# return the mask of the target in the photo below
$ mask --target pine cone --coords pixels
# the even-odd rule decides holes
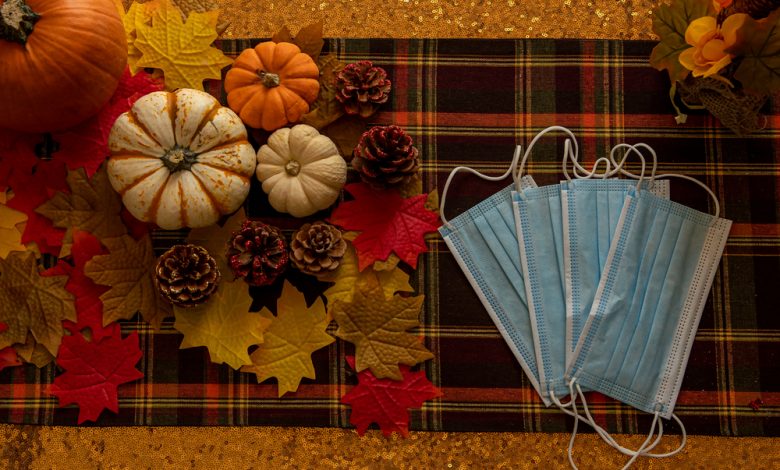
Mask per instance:
[[[411,179],[417,172],[419,167],[418,150],[413,145],[411,137],[407,134],[399,126],[374,126],[363,134],[353,152],[352,167],[359,172],[362,180],[376,187],[385,187],[403,184]]]
[[[155,270],[158,288],[163,297],[177,307],[191,307],[205,302],[216,289],[221,276],[214,258],[202,247],[196,245],[189,244],[185,245],[175,245],[163,254],[159,259]]]
[[[281,232],[278,228],[257,221],[245,220],[239,231],[233,233],[226,255],[228,263],[236,277],[244,279],[247,283],[253,286],[262,286],[272,284],[281,273],[286,269],[289,259],[285,239]]]
[[[391,88],[391,82],[387,78],[386,71],[380,67],[375,67],[371,61],[362,61],[345,66],[337,75],[337,92],[336,97],[344,106],[346,113],[352,115],[358,114],[362,117],[370,117],[382,103],[387,102]]]
[[[320,221],[303,225],[293,236],[291,244],[291,260],[298,269],[309,274],[316,275],[335,270],[339,267],[341,259],[346,251],[347,243],[342,237],[341,231],[336,227],[324,222]]]

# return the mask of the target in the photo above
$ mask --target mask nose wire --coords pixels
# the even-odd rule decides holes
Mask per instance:
[[[452,229],[452,226],[445,216],[444,213],[446,200],[450,185],[452,180],[457,173],[463,171],[473,174],[484,180],[491,181],[500,181],[511,175],[514,177],[514,173],[522,151],[522,146],[517,146],[514,153],[513,158],[509,167],[506,172],[499,176],[492,177],[484,174],[467,166],[459,166],[453,169],[448,176],[443,189],[439,204],[440,208],[440,217],[443,223],[448,227]]]

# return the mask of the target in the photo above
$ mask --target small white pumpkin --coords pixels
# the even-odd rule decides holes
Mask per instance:
[[[288,213],[296,217],[304,217],[331,206],[338,198],[341,189],[346,181],[347,168],[345,160],[341,157],[335,144],[328,138],[309,125],[300,124],[290,128],[283,128],[276,131],[269,137],[267,144],[262,146],[257,154],[257,177],[262,183],[263,190],[268,195],[271,206],[277,211]]]
[[[139,99],[128,113],[121,114],[112,128],[109,138],[110,157],[107,168],[110,181],[114,189],[119,192],[126,207],[136,218],[157,224],[162,229],[195,228],[213,225],[221,215],[235,212],[247,197],[256,161],[254,149],[247,140],[247,132],[239,117],[230,109],[222,106],[215,98],[205,92],[189,89],[180,89],[175,92],[153,92]]]

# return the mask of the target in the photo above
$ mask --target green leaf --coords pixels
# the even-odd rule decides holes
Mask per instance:
[[[780,11],[775,11],[765,19],[759,22],[748,17],[742,27],[737,30],[737,46],[728,51],[742,56],[742,60],[733,77],[740,82],[746,90],[762,93],[770,93],[780,88]]]
[[[692,21],[701,17],[715,14],[712,4],[709,0],[678,0],[669,5],[661,5],[654,11],[653,24],[653,30],[660,38],[660,42],[653,50],[650,57],[650,65],[659,70],[667,70],[672,82],[681,81],[688,75],[689,71],[679,61],[679,56],[682,51],[690,47],[685,41],[685,32],[688,26]]]

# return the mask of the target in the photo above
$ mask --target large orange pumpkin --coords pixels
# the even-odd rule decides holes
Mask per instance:
[[[309,104],[315,100],[319,92],[319,70],[311,57],[301,52],[298,46],[285,42],[275,43],[270,41],[261,43],[254,48],[244,50],[235,61],[228,72],[224,83],[229,107],[239,114],[244,123],[252,127],[271,131],[290,123],[296,123],[309,109]]]
[[[0,127],[29,132],[53,132],[71,127],[97,113],[113,94],[127,62],[127,49],[124,28],[113,0],[0,0]]]

